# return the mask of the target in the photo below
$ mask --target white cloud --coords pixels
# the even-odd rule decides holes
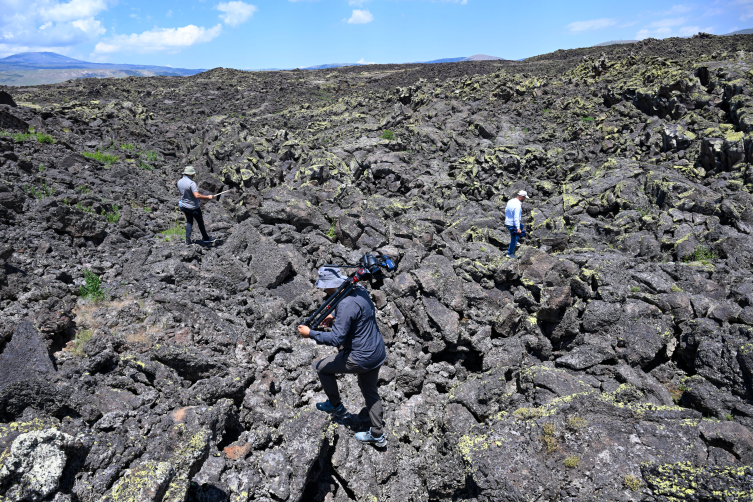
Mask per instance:
[[[67,3],[61,3],[53,2],[51,6],[46,8],[42,7],[41,16],[45,19],[57,22],[62,22],[75,20],[83,18],[89,18],[98,14],[107,9],[107,2],[104,0],[72,0]],[[51,2],[37,2],[41,4],[48,4]]]
[[[102,23],[96,16],[106,10],[114,0],[73,0],[66,2],[55,0],[0,0],[0,42],[6,51],[14,53],[27,51],[31,47],[41,48],[55,52],[65,52],[60,49],[93,41],[106,32]]]
[[[219,16],[223,21],[226,24],[230,26],[237,26],[246,21],[258,10],[256,6],[239,1],[232,1],[228,2],[223,2],[217,5],[216,9],[224,13]]]
[[[688,37],[700,32],[714,33],[716,26],[711,26],[703,28],[697,25],[685,25],[687,18],[681,17],[679,18],[671,18],[661,19],[653,22],[636,33],[636,38],[640,40],[650,37],[656,38],[679,37]]]
[[[566,27],[568,29],[572,32],[577,32],[591,30],[602,29],[614,25],[618,22],[614,19],[610,18],[602,18],[600,19],[589,20],[583,21],[579,21],[568,24]]]
[[[166,17],[171,18],[173,14],[172,10],[168,10],[166,14]]]
[[[102,26],[101,22],[92,18],[87,19],[80,19],[72,21],[71,24],[73,26],[88,34],[95,35],[103,35],[107,30]]]
[[[158,28],[138,34],[124,35],[117,35],[96,44],[94,53],[109,53],[129,51],[141,53],[165,51],[177,52],[178,50],[198,44],[208,42],[220,35],[222,28],[222,24],[218,24],[210,29],[193,25],[177,28]]]
[[[368,10],[363,10],[353,9],[351,18],[346,21],[350,24],[365,24],[373,21],[374,17]]]
[[[368,62],[363,58],[362,58],[356,63],[364,65],[370,65],[377,64],[374,62]]]
[[[349,5],[361,7],[362,6],[370,0],[349,0],[348,3]]]

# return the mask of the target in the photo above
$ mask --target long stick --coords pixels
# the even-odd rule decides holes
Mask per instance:
[[[225,193],[227,193],[231,191],[233,189],[229,189],[229,190],[224,191],[214,195],[214,197],[216,197]]]

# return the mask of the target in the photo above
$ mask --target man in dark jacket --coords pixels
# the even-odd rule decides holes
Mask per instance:
[[[319,410],[341,417],[345,416],[347,412],[341,400],[336,379],[336,374],[353,373],[358,375],[358,383],[366,403],[372,426],[369,432],[361,432],[354,435],[359,441],[380,446],[386,446],[386,435],[383,430],[383,409],[377,386],[379,369],[386,359],[386,353],[384,341],[376,323],[374,305],[367,290],[359,285],[345,298],[338,304],[333,315],[327,317],[321,324],[333,327],[331,332],[314,331],[302,325],[297,328],[303,337],[310,337],[320,344],[344,348],[340,352],[316,362],[312,366],[317,372],[328,401],[316,404]],[[346,279],[336,267],[321,267],[319,271],[319,279],[316,285],[329,295],[333,294]]]

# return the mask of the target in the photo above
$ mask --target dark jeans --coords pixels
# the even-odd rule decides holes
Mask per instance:
[[[181,209],[185,216],[186,220],[186,243],[191,245],[191,236],[193,225],[193,220],[195,219],[204,240],[209,240],[209,237],[205,229],[202,213],[200,208],[193,209],[181,208]]]
[[[513,255],[518,242],[519,238],[527,236],[523,225],[521,223],[520,227],[521,233],[518,235],[516,227],[506,225],[506,226],[510,232],[511,240],[507,254]]]
[[[341,399],[335,375],[349,373],[358,375],[358,383],[365,401],[369,414],[372,426],[372,434],[377,437],[383,433],[383,411],[382,402],[377,389],[378,376],[380,367],[369,370],[364,369],[350,358],[346,358],[346,353],[343,351],[313,363],[313,368],[318,373],[323,389],[332,405],[339,405]]]

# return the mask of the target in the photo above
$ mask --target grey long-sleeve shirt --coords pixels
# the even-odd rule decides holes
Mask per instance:
[[[376,322],[374,306],[366,289],[358,285],[348,296],[339,303],[335,310],[332,332],[310,331],[310,337],[320,344],[338,347],[342,345],[354,361],[364,369],[373,369],[383,364],[386,358],[385,344]]]

